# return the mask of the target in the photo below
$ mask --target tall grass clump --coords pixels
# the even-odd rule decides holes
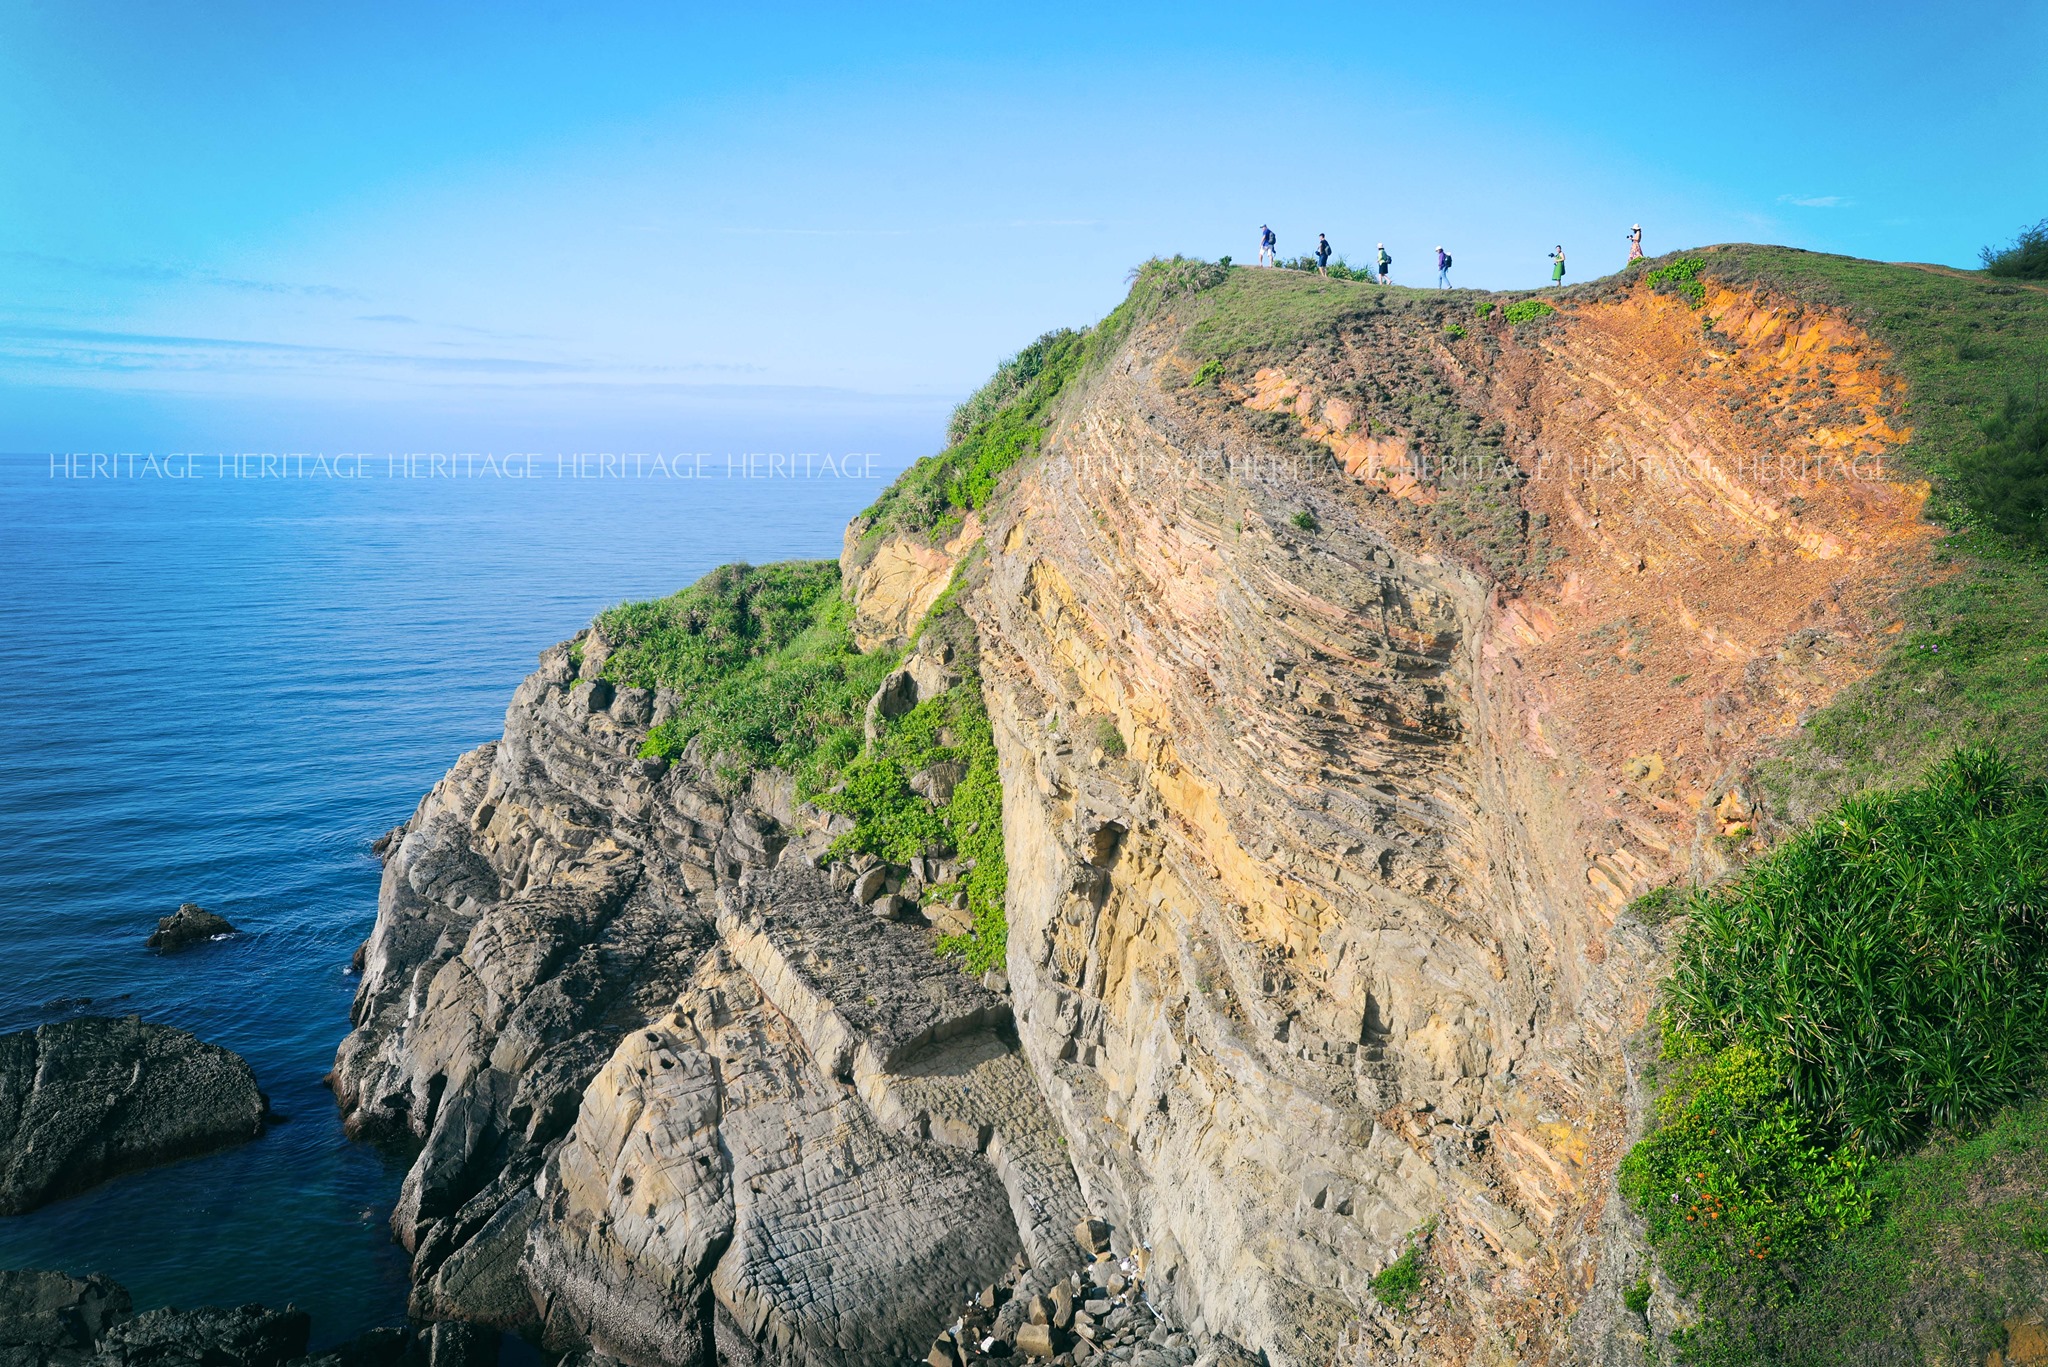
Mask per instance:
[[[1998,277],[2024,279],[2048,279],[2048,217],[2020,231],[2013,243],[2001,248],[1987,246],[1980,251],[1980,259],[1987,273]]]
[[[2037,1087],[2048,1055],[2048,787],[2020,780],[2003,756],[1981,747],[1953,752],[1920,786],[1849,800],[1719,890],[1696,892],[1663,1003],[1662,1087],[1649,1133],[1622,1162],[1621,1191],[1646,1222],[1660,1261],[1683,1288],[1700,1294],[1702,1321],[1687,1343],[1696,1362],[1770,1361],[1769,1335],[1813,1260],[1876,1212],[1875,1164],[1939,1130],[1967,1126]]]

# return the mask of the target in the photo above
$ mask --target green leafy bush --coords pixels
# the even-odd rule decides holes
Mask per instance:
[[[1992,276],[2023,279],[2048,279],[2048,217],[2029,227],[2022,229],[2014,242],[2003,248],[1984,247],[1979,255],[1984,268]]]
[[[1675,293],[1686,300],[1690,308],[1697,309],[1703,306],[1705,297],[1705,286],[1698,278],[1704,263],[1693,257],[1679,257],[1648,272],[1644,278],[1655,291]]]
[[[1497,302],[1489,300],[1478,303],[1475,307],[1475,316],[1481,319],[1488,317],[1499,307]]]
[[[1311,532],[1318,530],[1320,525],[1318,520],[1312,510],[1302,509],[1292,514],[1289,519],[1293,526],[1301,530]]]
[[[1958,454],[1954,460],[1956,482],[1972,507],[1978,510],[1992,528],[2036,548],[2048,548],[2048,404],[2009,393],[2002,410],[1980,424],[1984,439],[1981,445]]]
[[[1780,1077],[1780,1061],[1747,1040],[1717,1051],[1682,1054],[1659,1072],[1665,1086],[1655,1103],[1654,1128],[1625,1158],[1619,1175],[1622,1194],[1648,1223],[1650,1240],[1667,1270],[1687,1290],[1773,1289],[1779,1267],[1821,1241],[1870,1217],[1870,1190],[1863,1180],[1868,1161],[1858,1148],[1835,1146],[1792,1100]]]
[[[1212,358],[1203,362],[1195,371],[1190,382],[1192,386],[1199,387],[1216,384],[1224,374],[1224,366],[1220,360]]]
[[[1648,1277],[1643,1277],[1623,1290],[1623,1303],[1626,1310],[1639,1315],[1646,1313],[1651,1299],[1651,1287]]]
[[[1109,758],[1123,758],[1127,752],[1127,746],[1122,734],[1114,718],[1102,717],[1097,722],[1095,729],[1095,743]]]
[[[958,880],[929,887],[928,900],[944,900],[965,892],[973,929],[941,940],[940,952],[961,955],[968,970],[978,973],[1003,966],[1007,935],[1004,909],[1007,875],[1002,836],[1001,787],[997,756],[978,677],[971,673],[963,682],[886,724],[876,742],[843,769],[837,787],[805,795],[822,808],[853,816],[856,828],[836,839],[829,852],[834,859],[864,852],[900,866],[921,855],[951,856],[971,867]],[[913,775],[946,763],[965,767],[947,802],[935,807],[909,785]]]
[[[1411,1299],[1421,1290],[1424,1278],[1422,1241],[1427,1238],[1431,1227],[1426,1225],[1423,1230],[1410,1235],[1402,1254],[1370,1279],[1369,1287],[1379,1301],[1397,1314],[1405,1312]]]
[[[1459,323],[1453,322],[1446,325],[1444,332],[1453,339],[1464,339],[1467,335],[1466,331]]]
[[[1509,305],[1503,310],[1503,317],[1509,324],[1521,324],[1552,315],[1556,312],[1553,306],[1546,302],[1536,299],[1524,299]]]

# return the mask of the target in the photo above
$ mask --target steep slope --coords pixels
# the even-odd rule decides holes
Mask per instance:
[[[1613,1179],[1644,1110],[1643,1035],[1673,934],[1628,911],[1649,890],[1723,876],[1802,810],[1782,794],[1794,753],[1806,804],[1869,782],[1869,767],[1822,754],[1918,640],[1930,596],[1979,582],[1923,514],[1962,426],[1914,387],[1930,362],[1793,253],[1726,248],[1530,301],[1156,262],[1100,328],[1042,337],[965,408],[955,438],[850,527],[839,567],[770,567],[810,596],[752,636],[695,598],[621,611],[544,659],[511,703],[504,739],[464,758],[395,837],[337,1089],[353,1129],[423,1143],[392,1222],[414,1254],[419,1313],[480,1320],[635,1363],[863,1363],[972,1353],[933,1336],[992,1281],[1046,1290],[1086,1254],[1065,1231],[1098,1215],[1176,1342],[1147,1352],[1306,1364],[1366,1351],[1438,1362],[1637,1361],[1643,1323],[1621,1307],[1644,1256]],[[1943,709],[1951,724],[2008,725],[2003,663]],[[1925,756],[1917,711],[1856,732],[1887,754]],[[966,977],[959,955],[1006,971]]]
[[[1088,1195],[1144,1234],[1190,1312],[1285,1361],[1321,1361],[1338,1342],[1403,1335],[1364,1286],[1428,1220],[1448,1299],[1433,1319],[1432,1357],[1539,1355],[1555,1346],[1594,1274],[1597,1223],[1630,1121],[1623,1041],[1643,1021],[1659,958],[1651,936],[1614,919],[1635,894],[1722,866],[1716,835],[1742,828],[1744,767],[1867,668],[1902,572],[1925,555],[1924,486],[1876,478],[1898,384],[1880,348],[1839,318],[1800,316],[1759,291],[1714,293],[1711,336],[1680,300],[1640,290],[1518,326],[1474,319],[1469,302],[1374,296],[1366,287],[1236,273],[1225,284],[1167,299],[1063,420],[990,529],[988,579],[974,601],[1003,761],[1012,877],[1010,970],[1022,1038],[1075,1145]],[[1225,324],[1277,293],[1315,321],[1304,347],[1204,348]],[[1783,482],[1753,460],[1759,434],[1817,467]],[[1185,381],[1220,352],[1239,374],[1192,388]],[[1117,760],[1089,740],[1105,721],[1129,744]],[[1795,389],[1831,390],[1824,419]],[[1487,519],[1488,501],[1529,515]]]

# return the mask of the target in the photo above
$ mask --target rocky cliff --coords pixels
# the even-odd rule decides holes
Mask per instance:
[[[1901,393],[1881,348],[1844,320],[1747,285],[1693,301],[1646,289],[1585,290],[1524,324],[1445,299],[1267,272],[1185,277],[1162,270],[1060,402],[1039,449],[991,504],[930,534],[848,535],[843,578],[866,649],[900,644],[958,575],[1002,763],[1008,971],[976,982],[942,960],[914,905],[934,870],[827,857],[846,820],[809,806],[773,771],[734,789],[699,761],[640,758],[675,698],[607,683],[600,634],[549,651],[510,704],[503,739],[465,756],[387,843],[385,885],[335,1086],[353,1132],[420,1143],[392,1224],[414,1256],[417,1312],[525,1329],[552,1350],[588,1348],[635,1364],[879,1362],[924,1355],[967,1291],[1024,1274],[1048,1288],[1081,1256],[1068,1232],[1083,1214],[1106,1217],[1183,1359],[1248,1350],[1285,1365],[1389,1352],[1433,1362],[1616,1360],[1632,1333],[1613,1302],[1637,1266],[1611,1176],[1640,1109],[1628,1057],[1664,956],[1658,931],[1623,914],[1633,897],[1677,878],[1710,876],[1754,834],[1748,768],[1872,661],[1898,584],[1925,558],[1924,488],[1883,477]],[[1432,1268],[1416,1314],[1393,1316],[1367,1283],[1411,1246]],[[941,664],[917,655],[886,687],[915,692]]]

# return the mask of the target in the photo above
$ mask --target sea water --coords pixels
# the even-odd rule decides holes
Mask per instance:
[[[352,953],[373,925],[380,869],[369,844],[405,817],[460,753],[499,734],[508,697],[542,649],[572,634],[607,604],[673,592],[719,563],[836,556],[845,521],[874,498],[923,433],[866,433],[874,458],[750,461],[721,452],[659,467],[535,457],[522,468],[373,457],[353,468],[201,457],[184,464],[0,455],[0,1032],[90,1011],[174,1024],[246,1057],[281,1120],[248,1145],[120,1178],[23,1216],[0,1217],[0,1266],[106,1273],[131,1288],[138,1306],[293,1302],[312,1313],[316,1347],[404,1317],[407,1260],[386,1225],[408,1157],[345,1140],[323,1078],[348,1027]],[[163,957],[143,947],[156,919],[189,900],[229,918],[241,934]]]

